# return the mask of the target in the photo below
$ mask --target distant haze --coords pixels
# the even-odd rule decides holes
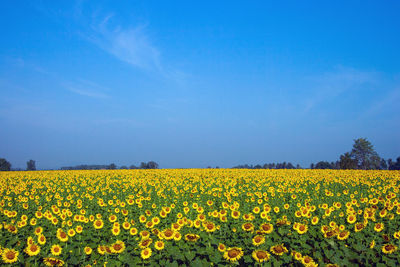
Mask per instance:
[[[318,160],[336,161],[342,153],[351,150],[354,138],[365,137],[371,141],[379,155],[386,159],[400,156],[400,2],[396,1],[293,1],[268,4],[263,1],[48,1],[2,1],[0,48],[0,158],[6,158],[15,167],[25,168],[29,159],[35,160],[38,169],[87,164],[139,165],[143,161],[155,161],[163,168],[231,167],[240,164],[258,164],[287,161],[307,167]]]

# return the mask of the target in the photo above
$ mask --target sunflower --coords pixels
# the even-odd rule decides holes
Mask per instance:
[[[266,261],[268,261],[270,257],[270,255],[267,251],[261,250],[256,250],[252,252],[252,256],[256,261],[260,263]]]
[[[136,235],[138,232],[137,228],[134,227],[130,229],[130,234],[132,235]]]
[[[125,250],[125,246],[126,247],[124,242],[120,240],[117,240],[115,243],[110,246],[110,249],[112,253],[116,253],[117,254],[121,253]]]
[[[163,250],[165,246],[164,242],[160,240],[159,240],[155,242],[154,245],[155,249],[158,250]]]
[[[319,218],[316,216],[314,216],[311,221],[312,224],[315,225],[319,222]]]
[[[224,253],[223,256],[225,259],[231,262],[235,262],[239,260],[243,255],[244,254],[242,250],[242,248],[237,247],[233,247],[231,248],[227,248]]]
[[[46,242],[46,237],[42,234],[38,236],[38,242],[40,245],[44,245]]]
[[[35,256],[39,254],[40,252],[40,246],[36,245],[37,244],[33,244],[28,246],[27,246],[25,250],[26,253],[30,256]]]
[[[309,256],[305,256],[301,258],[301,261],[304,266],[310,266],[314,263],[315,263],[313,259]]]
[[[51,250],[51,254],[55,256],[57,256],[61,254],[62,252],[62,247],[60,245],[56,244],[52,246],[50,250]]]
[[[13,263],[17,261],[18,259],[19,252],[13,249],[11,249],[5,248],[2,253],[2,260],[6,263]]]
[[[149,247],[146,248],[141,251],[141,255],[142,259],[147,259],[151,256],[152,252],[151,248],[147,248]]]
[[[43,261],[46,266],[63,266],[65,264],[63,260],[56,258],[50,257],[46,257],[48,258],[44,258]]]
[[[67,235],[71,237],[75,236],[76,233],[74,229],[69,229],[67,233],[69,234]]]
[[[283,255],[283,254],[288,252],[287,248],[282,244],[280,244],[278,245],[272,246],[270,249],[270,251],[274,254],[279,256]]]
[[[91,247],[86,246],[84,249],[84,253],[87,255],[90,255],[92,252],[93,251]]]
[[[185,240],[191,242],[196,242],[200,237],[199,235],[195,234],[186,234],[185,236]]]
[[[176,241],[177,241],[181,240],[182,236],[179,232],[175,232],[173,239]]]
[[[57,237],[61,242],[65,242],[68,241],[68,236],[62,229],[58,229],[57,232],[56,237],[57,235]]]
[[[273,231],[273,225],[269,223],[262,223],[264,224],[260,225],[260,229],[262,233],[269,234]]]
[[[381,232],[384,228],[384,224],[382,223],[376,223],[374,227],[374,230],[377,232]]]
[[[247,232],[253,232],[254,230],[254,225],[251,223],[246,223],[242,224],[242,229]]]
[[[99,245],[97,249],[97,250],[100,255],[105,255],[103,254],[107,253],[107,249],[106,246],[102,245]]]
[[[82,234],[83,228],[81,225],[78,225],[77,227],[76,225],[75,231],[80,234],[81,232]]]
[[[238,219],[240,216],[240,212],[238,211],[232,211],[231,216],[233,217],[231,218]]]
[[[218,248],[218,249],[220,252],[224,252],[226,249],[226,248],[225,244],[221,243],[219,243]]]
[[[100,219],[96,219],[93,223],[93,225],[95,229],[99,229],[103,228],[104,224],[104,222]]]
[[[337,235],[337,239],[342,240],[344,240],[348,238],[350,234],[350,232],[348,231],[342,231]]]
[[[112,234],[116,236],[120,234],[120,227],[113,227],[111,230]]]
[[[43,230],[43,228],[39,226],[40,227],[35,228],[34,233],[36,234],[34,235],[38,235],[42,234]]]
[[[171,230],[171,229],[167,229],[163,231],[162,234],[163,238],[167,239],[165,240],[170,240],[174,238],[174,231]]]
[[[347,217],[347,222],[351,224],[355,223],[356,221],[356,216],[352,214]]]
[[[397,246],[396,246],[392,244],[386,244],[382,246],[382,252],[386,254],[391,254],[397,250],[398,249]]]
[[[152,239],[150,238],[145,238],[147,239],[142,239],[139,243],[139,247],[142,249],[149,247],[149,246],[152,242]]]
[[[125,230],[129,230],[131,226],[131,224],[129,222],[125,221],[122,225],[122,226]]]
[[[116,221],[117,220],[117,216],[113,214],[109,216],[109,221],[112,223]]]
[[[212,222],[206,222],[204,226],[206,231],[209,232],[214,232],[216,229],[216,227],[214,223]]]
[[[265,241],[265,237],[261,235],[256,235],[252,240],[253,245],[258,246],[264,243]]]
[[[364,224],[362,223],[356,223],[354,227],[355,232],[359,232],[364,229]]]
[[[307,232],[308,230],[308,226],[304,224],[299,224],[296,230],[299,234],[303,234]]]

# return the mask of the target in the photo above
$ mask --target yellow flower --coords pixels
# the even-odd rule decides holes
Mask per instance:
[[[244,254],[242,250],[242,248],[236,247],[230,247],[232,248],[227,248],[224,253],[223,256],[225,259],[231,262],[235,262],[239,260],[243,255]]]
[[[51,250],[51,254],[55,256],[57,256],[61,254],[62,252],[62,247],[60,245],[56,244],[52,246],[50,250]]]
[[[26,253],[30,256],[35,256],[39,254],[40,252],[40,246],[39,246],[35,244],[31,244],[33,245],[29,245],[25,250]]]
[[[115,243],[110,246],[110,249],[112,253],[117,253],[117,254],[121,253],[125,250],[125,246],[126,247],[124,242],[120,240],[117,240]]]
[[[185,240],[191,242],[196,242],[200,237],[199,235],[195,234],[186,234],[185,236]]]
[[[283,255],[283,254],[288,252],[287,248],[282,244],[280,244],[278,245],[272,246],[270,249],[270,251],[274,254],[279,256]]]
[[[270,259],[270,255],[267,251],[261,250],[256,250],[252,252],[252,256],[256,261],[260,263],[266,261],[268,261]]]
[[[96,219],[93,223],[93,225],[95,229],[99,229],[103,228],[104,224],[104,222],[100,219]]]
[[[2,260],[6,263],[13,263],[17,261],[18,259],[19,252],[13,249],[11,249],[5,248],[2,254]]]
[[[219,242],[218,249],[220,252],[224,252],[226,249],[226,248],[225,244],[220,243]]]
[[[258,246],[264,243],[265,241],[265,237],[261,235],[256,235],[252,240],[253,245]]]
[[[165,246],[164,242],[159,240],[160,241],[156,241],[154,245],[155,249],[159,250],[163,250]]]
[[[382,252],[386,254],[391,254],[397,250],[398,249],[397,246],[396,246],[392,244],[386,244],[382,246]]]
[[[46,266],[62,266],[64,265],[64,261],[60,259],[51,257],[47,257],[49,258],[44,258],[43,261]]]
[[[149,247],[146,248],[141,251],[141,255],[142,259],[147,259],[151,256],[152,252],[151,248],[147,248]]]
[[[84,253],[87,255],[90,255],[92,252],[93,251],[91,247],[86,246],[84,249]]]

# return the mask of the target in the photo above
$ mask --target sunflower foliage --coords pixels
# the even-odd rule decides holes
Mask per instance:
[[[230,169],[186,169],[182,170],[113,170],[6,172],[0,173],[0,261],[3,265],[50,266],[76,265],[87,266],[99,265],[116,266],[215,266],[219,265],[312,266],[396,266],[400,261],[400,204],[399,197],[400,175],[399,171],[351,170],[266,170]]]

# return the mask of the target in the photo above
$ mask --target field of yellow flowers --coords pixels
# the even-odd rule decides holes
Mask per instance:
[[[200,266],[220,265],[311,266],[395,266],[400,264],[399,244],[400,230],[400,203],[399,199],[400,171],[312,170],[246,170],[224,169],[187,169],[183,170],[127,170],[0,172],[0,263],[33,266],[91,265],[124,266],[179,266],[183,265]]]

